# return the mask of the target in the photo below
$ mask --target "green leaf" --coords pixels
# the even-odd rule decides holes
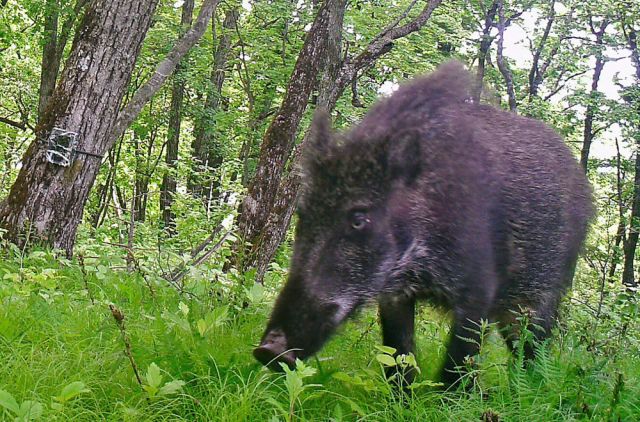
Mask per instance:
[[[179,310],[182,312],[185,317],[188,315],[189,311],[190,310],[188,305],[187,305],[182,302],[180,302],[178,306]]]
[[[250,289],[245,288],[245,292],[247,299],[250,303],[255,304],[259,303],[263,301],[265,297],[265,287],[262,285],[257,283],[253,283]]]
[[[0,390],[0,405],[15,414],[19,414],[19,406],[16,400],[11,394],[4,390]]]
[[[21,404],[19,409],[18,416],[21,420],[28,421],[37,419],[41,417],[43,413],[43,406],[39,402],[27,400]]]
[[[376,356],[376,360],[385,366],[391,367],[396,366],[396,360],[391,356],[387,354],[377,354]]]
[[[350,399],[346,398],[344,400],[349,404],[350,408],[360,416],[362,417],[366,415],[366,413],[364,411],[357,403]]]
[[[146,384],[141,387],[148,393],[148,394],[151,398],[155,397],[158,391],[158,388],[153,386],[147,385]]]
[[[396,353],[397,349],[394,348],[389,346],[380,345],[376,345],[375,348],[383,353],[388,355],[392,355]]]
[[[69,384],[63,388],[59,396],[53,398],[60,403],[65,403],[72,399],[80,394],[90,392],[90,390],[86,388],[86,386],[82,381],[77,381]]]
[[[209,328],[208,324],[207,323],[204,319],[199,319],[196,324],[197,328],[198,331],[201,337],[204,337]]]
[[[175,380],[165,384],[159,391],[158,394],[161,395],[165,395],[174,394],[182,390],[182,388],[185,384],[185,382],[181,380]]]
[[[162,381],[162,375],[159,367],[155,363],[151,363],[148,368],[146,375],[146,380],[148,385],[157,389],[161,385]]]
[[[337,372],[332,374],[332,377],[337,380],[348,383],[352,383],[354,382],[354,378],[347,374],[343,372]]]

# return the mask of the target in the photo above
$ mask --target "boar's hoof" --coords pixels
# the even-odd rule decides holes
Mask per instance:
[[[296,357],[293,350],[288,350],[286,343],[286,339],[283,334],[276,331],[269,333],[258,347],[254,349],[253,353],[254,357],[264,365],[275,371],[284,371],[279,362],[285,363],[289,368],[294,369]]]

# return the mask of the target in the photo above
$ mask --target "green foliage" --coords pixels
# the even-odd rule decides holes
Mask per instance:
[[[435,376],[442,362],[448,329],[446,319],[429,307],[418,311],[416,356],[394,356],[395,351],[379,345],[375,313],[368,311],[348,326],[313,359],[281,374],[271,373],[252,360],[251,346],[260,337],[274,296],[283,280],[282,266],[274,265],[265,287],[217,290],[215,294],[180,293],[165,281],[156,280],[153,295],[141,276],[124,271],[115,249],[103,248],[104,256],[85,247],[85,266],[106,266],[103,279],[90,270],[84,275],[78,262],[62,260],[47,252],[16,255],[5,251],[0,263],[0,390],[1,411],[12,420],[40,408],[41,420],[133,420],[143,418],[154,420],[358,420],[478,420],[488,409],[506,420],[572,420],[584,418],[632,420],[640,408],[640,387],[634,380],[640,378],[638,308],[634,296],[621,290],[607,289],[598,318],[590,312],[599,302],[598,291],[584,285],[590,276],[588,267],[579,268],[576,288],[563,311],[560,326],[549,343],[543,344],[533,365],[525,367],[508,355],[504,344],[491,325],[480,324],[482,352],[475,359],[469,393],[439,391]],[[124,314],[133,357],[141,370],[143,388],[135,381],[129,361],[123,353],[122,337],[108,310],[107,303],[116,303]],[[384,376],[385,367],[392,366],[420,368],[417,379],[404,398],[398,396]],[[34,270],[39,267],[55,270],[57,285],[53,290],[32,281],[17,283],[5,274],[20,274],[20,268]],[[84,276],[96,302],[88,298]],[[32,284],[27,294],[20,283]],[[574,298],[590,305],[580,305]]]

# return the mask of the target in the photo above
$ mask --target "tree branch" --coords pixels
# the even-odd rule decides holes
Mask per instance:
[[[4,123],[8,125],[19,129],[23,131],[27,129],[26,123],[22,122],[18,122],[7,118],[1,117],[0,118],[0,123]]]
[[[111,139],[116,139],[122,135],[139,114],[144,106],[159,89],[173,72],[180,61],[193,46],[202,36],[206,29],[219,0],[205,0],[201,7],[199,14],[193,26],[178,40],[176,44],[163,61],[158,64],[155,71],[148,81],[138,89],[129,102],[120,112],[112,130]]]

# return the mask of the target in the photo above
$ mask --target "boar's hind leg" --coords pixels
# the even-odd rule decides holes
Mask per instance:
[[[498,321],[500,331],[513,355],[516,356],[521,352],[517,342],[518,342],[524,329],[532,335],[526,343],[522,345],[522,350],[525,363],[532,361],[535,357],[535,347],[546,339],[549,335],[554,324],[560,297],[555,296],[547,298],[536,305],[532,306],[528,305],[515,310],[505,311]],[[524,320],[528,321],[527,328],[521,326]]]
[[[389,296],[383,296],[379,301],[380,320],[382,329],[383,339],[383,345],[396,348],[396,355],[412,353],[414,348],[414,328],[415,306],[415,297],[403,294]],[[411,369],[398,373],[396,368],[391,367],[387,369],[387,377],[390,378],[397,374],[394,380],[400,384],[407,385],[413,381],[415,371]]]

